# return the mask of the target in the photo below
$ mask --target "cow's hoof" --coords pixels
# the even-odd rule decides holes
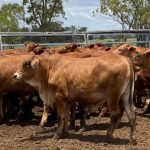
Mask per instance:
[[[85,130],[85,128],[80,128],[78,132],[81,133],[83,133]]]
[[[68,132],[66,131],[62,133],[64,134],[60,137],[64,138],[68,136]]]
[[[62,137],[60,135],[56,134],[55,134],[53,138],[54,139],[60,139]]]
[[[0,119],[0,125],[3,124],[4,124],[4,120],[2,119]]]
[[[107,136],[107,143],[112,143],[113,141],[113,137]]]
[[[130,139],[129,142],[129,144],[134,145],[138,144],[136,143],[138,142],[134,139]]]
[[[39,127],[42,128],[44,128],[44,124],[40,123]]]
[[[75,128],[75,126],[69,125],[68,128],[68,130],[74,130]]]

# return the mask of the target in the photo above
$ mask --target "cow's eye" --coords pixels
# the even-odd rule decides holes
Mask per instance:
[[[137,57],[138,58],[142,55],[139,54],[135,56]]]
[[[31,64],[31,62],[24,62],[23,65],[25,68],[30,68]]]

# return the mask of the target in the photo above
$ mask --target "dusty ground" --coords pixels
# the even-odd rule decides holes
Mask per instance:
[[[57,124],[56,122],[49,122],[45,129],[46,130],[39,130],[38,124],[40,120],[35,118],[31,121],[13,122],[10,124],[6,124],[0,125],[0,150],[37,150],[41,150],[39,149],[46,150],[150,150],[150,115],[143,115],[138,112],[137,115],[137,133],[136,131],[137,139],[137,145],[133,146],[128,144],[129,131],[128,122],[127,124],[124,116],[121,124],[119,128],[115,130],[114,135],[114,139],[112,143],[107,143],[106,136],[106,130],[109,124],[109,117],[104,117],[100,119],[94,116],[87,120],[87,130],[83,133],[79,133],[78,130],[79,121],[77,121],[77,127],[75,131],[70,131],[68,136],[66,139],[62,139],[56,140],[52,138],[56,130]]]

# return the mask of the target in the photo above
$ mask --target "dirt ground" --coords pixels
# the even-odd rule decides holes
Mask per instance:
[[[0,125],[0,150],[42,150],[98,150],[150,150],[150,115],[143,115],[138,110],[137,115],[137,133],[136,131],[137,139],[137,145],[132,145],[128,144],[129,132],[129,126],[124,115],[122,122],[119,127],[115,130],[114,134],[114,138],[112,142],[108,143],[106,139],[106,130],[109,125],[109,117],[104,117],[100,119],[97,117],[92,116],[91,118],[87,120],[87,128],[85,132],[81,133],[78,131],[79,127],[79,120],[77,120],[76,125],[76,129],[72,131],[69,131],[69,134],[67,138],[58,140],[52,138],[56,130],[57,126],[57,121],[49,121],[47,125],[43,131],[38,126],[40,117],[38,116],[30,121],[24,121],[18,122],[12,121],[11,123],[5,124]]]

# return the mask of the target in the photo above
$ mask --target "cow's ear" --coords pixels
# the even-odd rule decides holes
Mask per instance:
[[[72,46],[72,51],[76,51],[74,50],[77,49],[77,44],[74,43]]]
[[[43,53],[45,50],[46,52],[46,47],[42,46],[38,46],[38,47],[34,49],[34,53],[37,55],[39,55]]]
[[[91,49],[92,48],[94,48],[94,44],[90,44],[86,46]]]
[[[39,66],[39,59],[34,59],[33,61],[32,59],[31,65],[33,69],[37,69]]]
[[[124,48],[119,48],[115,51],[120,52],[124,52],[128,50],[126,47],[122,47]]]
[[[134,47],[129,47],[128,51],[129,50],[131,52],[136,50],[136,48]]]
[[[35,48],[39,46],[39,44],[35,44]]]
[[[65,45],[64,50],[63,48],[64,52],[67,52],[65,53],[70,52],[76,51],[74,50],[77,49],[77,44],[76,43],[72,43],[72,44]]]
[[[111,47],[106,47],[105,49],[106,51],[110,51],[111,49]]]
[[[150,50],[146,50],[144,53],[146,56],[150,56]]]

